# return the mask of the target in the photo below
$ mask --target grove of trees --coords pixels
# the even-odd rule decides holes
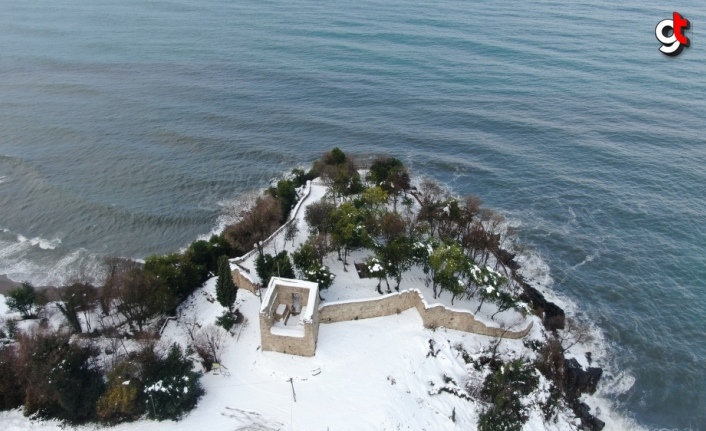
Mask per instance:
[[[210,277],[217,275],[217,301],[226,309],[219,322],[226,330],[235,322],[237,287],[232,280],[228,259],[257,249],[256,271],[265,286],[273,275],[317,282],[323,291],[335,282],[331,269],[324,263],[327,255],[337,256],[344,271],[348,271],[351,253],[365,249],[369,254],[367,273],[378,280],[376,288],[380,294],[400,289],[404,273],[416,266],[422,268],[435,297],[448,294],[452,298],[477,298],[480,310],[484,303],[495,303],[498,312],[519,307],[517,285],[507,275],[500,255],[502,238],[496,231],[503,218],[482,206],[479,198],[473,196],[457,199],[432,179],[424,179],[413,188],[409,171],[399,159],[379,156],[365,167],[336,147],[316,161],[309,172],[295,169],[289,179],[281,179],[263,195],[254,197],[238,211],[236,222],[226,227],[222,234],[194,242],[183,252],[146,257],[144,264],[115,257],[105,260],[105,281],[98,287],[79,279],[59,288],[59,299],[52,304],[66,320],[66,330],[53,331],[47,328],[31,333],[17,331],[14,323],[7,323],[5,334],[15,339],[11,343],[0,347],[0,409],[23,407],[25,414],[64,420],[70,424],[95,421],[113,424],[146,416],[160,420],[178,418],[193,408],[203,392],[188,353],[175,345],[161,352],[152,341],[161,321]],[[297,189],[317,176],[329,187],[329,194],[321,201],[307,206],[304,217],[309,229],[307,240],[291,253],[283,250],[275,255],[265,253],[264,241],[287,220],[298,199]],[[26,283],[7,294],[7,306],[25,319],[36,318],[45,302],[34,287]],[[192,321],[189,343],[206,365],[217,361],[225,330],[213,326],[199,336]],[[133,338],[148,340],[143,348],[99,362],[100,353],[89,337],[103,337],[114,340]],[[299,229],[287,229],[286,241],[294,241]]]
[[[308,206],[305,213],[310,235],[307,241],[291,254],[301,278],[323,282],[323,290],[334,280],[323,261],[328,253],[335,252],[344,271],[348,271],[350,252],[363,249],[370,251],[366,265],[368,275],[378,279],[377,290],[383,294],[383,283],[386,291],[399,290],[405,272],[417,265],[423,269],[435,297],[449,292],[452,302],[459,298],[477,298],[479,305],[477,312],[488,302],[496,303],[498,313],[513,308],[525,313],[518,298],[519,287],[507,274],[501,258],[501,237],[498,232],[502,217],[490,210],[482,208],[480,198],[471,195],[461,199],[455,198],[435,180],[424,179],[413,189],[409,172],[400,160],[393,157],[377,157],[366,166],[359,166],[354,159],[336,147],[315,162],[312,171],[321,176],[329,189],[327,197]]]

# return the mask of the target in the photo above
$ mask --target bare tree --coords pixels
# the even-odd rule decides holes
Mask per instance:
[[[418,217],[429,225],[430,229],[430,233],[433,237],[437,227],[438,214],[441,209],[441,202],[448,198],[448,192],[443,189],[438,182],[432,179],[426,178],[422,180],[420,187],[420,202],[421,206]]]
[[[299,233],[298,220],[294,219],[287,226],[285,230],[285,241],[292,241],[292,247],[294,247],[294,242],[296,238]]]
[[[192,345],[195,344],[197,335],[200,330],[202,326],[197,317],[195,315],[189,316],[181,318],[181,324],[182,330],[189,340]]]
[[[497,359],[498,348],[509,332],[513,331],[520,326],[524,322],[521,320],[517,320],[510,323],[503,323],[499,324],[501,332],[499,336],[495,336],[489,347],[491,352],[491,361],[495,362]]]
[[[105,281],[98,294],[98,300],[103,316],[107,316],[111,314],[114,301],[117,294],[117,283],[122,274],[130,270],[140,266],[137,262],[127,259],[114,256],[104,258],[104,262],[106,277]]]
[[[254,246],[257,249],[260,256],[264,256],[263,243],[280,225],[282,214],[280,203],[273,196],[265,195],[257,198],[253,204],[240,212],[240,219],[236,224],[226,227],[224,234],[227,240],[237,247],[247,250]]]
[[[195,338],[194,345],[195,350],[204,361],[206,363],[221,362],[220,355],[222,350],[226,343],[226,331],[218,326],[210,325],[199,331]]]
[[[590,331],[590,327],[583,322],[572,318],[567,318],[566,321],[565,329],[560,331],[558,338],[562,348],[562,354],[577,344],[587,343],[592,341],[593,337]]]
[[[309,230],[311,234],[320,234],[327,235],[331,228],[332,222],[331,215],[335,208],[333,204],[322,199],[321,201],[308,205],[305,211],[305,220],[309,226]]]
[[[169,296],[163,283],[154,276],[145,272],[138,268],[134,268],[119,274],[116,283],[117,312],[123,316],[131,326],[136,324],[139,332],[143,332],[144,326],[148,320],[167,309],[170,305],[168,302]]]
[[[321,169],[321,178],[323,182],[328,188],[333,200],[335,205],[338,197],[348,196],[350,194],[359,192],[358,188],[362,188],[362,186],[355,162],[352,158],[343,156],[346,158],[342,161],[329,163],[325,163]]]

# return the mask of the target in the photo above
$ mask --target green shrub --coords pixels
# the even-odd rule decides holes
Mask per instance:
[[[280,179],[275,187],[270,187],[267,191],[271,196],[277,199],[280,204],[282,218],[281,218],[280,222],[286,221],[291,211],[296,204],[297,200],[296,185],[294,180]]]
[[[486,377],[481,393],[485,400],[492,404],[480,415],[478,427],[479,431],[519,431],[528,418],[526,410],[521,401],[521,397],[528,395],[537,388],[538,379],[534,368],[520,360],[516,360],[511,362],[502,364],[497,370]]]
[[[377,185],[383,185],[383,188],[388,188],[388,193],[390,190],[391,184],[397,173],[404,171],[404,164],[399,159],[392,157],[381,157],[375,159],[371,165],[367,175],[367,179]]]
[[[96,415],[102,421],[111,424],[115,424],[126,421],[133,421],[140,417],[141,413],[141,406],[139,402],[143,386],[139,376],[139,368],[136,363],[127,360],[117,364],[108,374],[108,386],[105,392],[96,403]]]
[[[26,362],[21,371],[22,379],[25,385],[24,414],[28,416],[34,414],[44,418],[54,418],[74,424],[93,420],[96,402],[104,390],[105,385],[95,359],[99,352],[95,348],[69,343],[69,337],[59,332],[20,337],[21,359]]]
[[[312,171],[306,172],[303,169],[296,168],[291,171],[293,177],[292,181],[296,187],[300,187],[304,185],[309,181],[315,179],[316,175]]]
[[[17,321],[11,318],[9,318],[5,323],[5,328],[7,333],[7,337],[13,339],[15,336],[17,332]]]
[[[222,306],[227,308],[229,312],[231,312],[237,296],[237,288],[234,283],[233,280],[229,262],[227,256],[222,256],[219,261],[218,276],[216,287],[216,293],[217,299]]]
[[[312,268],[320,265],[317,252],[311,241],[308,241],[303,244],[296,250],[292,253],[292,260],[297,269],[301,272],[303,276],[306,271]]]
[[[231,331],[229,330],[237,323],[238,319],[236,312],[231,312],[226,310],[221,316],[217,317],[215,324],[222,327],[227,331]]]
[[[142,409],[150,418],[160,420],[177,420],[196,406],[198,399],[205,393],[199,381],[200,373],[192,371],[193,365],[191,360],[185,356],[184,351],[176,344],[172,344],[166,357],[161,357],[154,352],[144,352],[140,355],[143,368],[144,396]]]
[[[6,299],[6,303],[9,309],[20,313],[24,319],[37,317],[35,308],[37,304],[37,295],[34,287],[28,283],[22,283],[20,287],[10,290],[7,295]]]
[[[163,283],[174,298],[181,299],[193,292],[205,279],[207,274],[205,268],[189,260],[186,256],[179,253],[173,253],[165,255],[156,255],[148,257],[145,262],[144,269],[146,273],[153,275]]]
[[[210,273],[215,273],[217,270],[217,261],[220,256],[227,254],[224,252],[218,255],[214,252],[214,244],[208,241],[202,240],[198,240],[193,242],[192,242],[184,254],[185,258],[193,264],[202,269],[201,277],[201,281],[205,281],[208,277]]]
[[[263,286],[267,286],[273,276],[288,278],[294,278],[295,276],[291,261],[286,251],[282,251],[275,256],[268,254],[263,256],[259,256],[256,261],[256,271],[262,282]]]

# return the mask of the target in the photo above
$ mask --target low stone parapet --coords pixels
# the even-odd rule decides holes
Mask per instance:
[[[322,305],[319,310],[319,319],[321,323],[332,323],[386,316],[399,313],[411,308],[416,308],[422,318],[425,328],[432,328],[442,327],[494,337],[502,337],[512,339],[520,339],[527,335],[533,326],[532,322],[524,329],[520,331],[512,331],[502,328],[489,326],[475,319],[474,315],[469,311],[453,310],[441,305],[428,305],[418,290],[407,290],[381,297],[363,300],[346,301],[334,302]]]
[[[260,287],[260,285],[256,283],[255,284],[246,272],[239,268],[236,268],[231,271],[232,278],[236,286],[240,289],[244,289],[249,291],[257,295]]]

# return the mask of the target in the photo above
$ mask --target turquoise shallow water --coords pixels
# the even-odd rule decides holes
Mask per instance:
[[[217,227],[224,204],[295,165],[306,165],[333,145],[358,154],[389,152],[408,161],[416,175],[431,175],[447,183],[458,193],[476,193],[517,225],[519,238],[549,265],[553,290],[576,303],[581,313],[596,322],[605,335],[613,369],[604,384],[621,388],[605,392],[625,414],[647,428],[705,429],[706,346],[704,332],[706,266],[706,174],[705,170],[706,66],[706,7],[695,1],[680,2],[680,12],[692,21],[692,47],[673,60],[660,54],[653,34],[655,23],[670,16],[675,5],[664,2],[539,2],[363,1],[348,5],[329,1],[122,1],[39,0],[31,3],[0,1],[0,272],[39,283],[58,283],[77,272],[95,273],[97,258],[108,253],[136,257],[177,249]],[[632,385],[619,384],[621,371],[635,379]]]

